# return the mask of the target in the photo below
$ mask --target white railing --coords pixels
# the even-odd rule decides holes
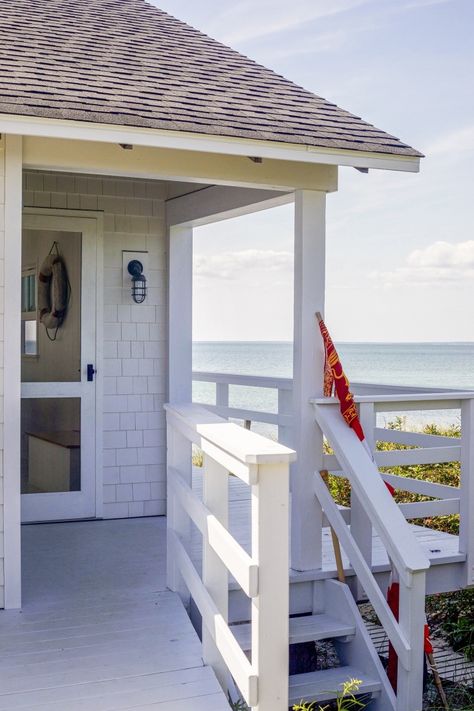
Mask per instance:
[[[407,520],[429,518],[452,514],[460,514],[459,552],[466,556],[466,586],[474,583],[474,392],[454,392],[446,389],[354,383],[352,387],[366,436],[378,465],[383,468],[400,467],[415,464],[429,464],[461,462],[461,479],[460,488],[385,472],[382,477],[399,490],[430,497],[429,501],[399,504],[401,510]],[[244,420],[248,426],[255,421],[278,426],[278,441],[291,446],[291,417],[292,380],[287,378],[249,376],[223,373],[193,372],[193,381],[215,384],[215,402],[205,406],[223,417]],[[448,437],[381,427],[377,425],[377,415],[384,413],[431,412],[455,410],[460,412],[461,437]],[[351,500],[351,508],[345,510],[343,514],[368,562],[371,563],[372,541],[372,527],[354,491]],[[275,412],[261,411],[251,407],[230,407],[232,386],[270,389],[277,393],[277,407]],[[345,476],[334,456],[326,455],[323,459],[325,468],[339,476]],[[376,451],[376,442],[387,442],[414,448]]]
[[[226,418],[242,420],[249,426],[253,422],[257,422],[278,426],[278,442],[289,443],[289,432],[292,422],[292,393],[293,381],[288,378],[254,376],[196,371],[193,374],[193,382],[203,382],[215,384],[215,403],[204,404],[207,408]],[[235,407],[230,405],[231,398],[230,386],[243,386],[255,389],[262,389],[276,392],[276,412],[259,410],[249,407]]]
[[[247,704],[258,711],[288,711],[288,693],[289,541],[288,509],[289,505],[289,464],[296,454],[283,446],[226,421],[199,405],[181,405],[167,405],[168,469],[168,586],[181,594],[185,601],[192,597],[202,617],[203,660],[213,667],[223,688],[230,688],[229,674],[238,687]],[[251,526],[252,530],[252,547],[250,556],[228,531],[228,487],[229,471],[252,488]],[[252,647],[250,661],[242,650],[228,625],[228,578],[230,572],[251,601]],[[201,500],[192,489],[192,444],[199,446],[203,453],[203,495]],[[190,554],[191,520],[202,535],[202,575],[197,571]]]
[[[352,529],[347,524],[319,473],[314,474],[314,491],[356,574],[358,582],[370,601],[398,656],[397,711],[422,708],[424,606],[426,572],[430,564],[402,514],[379,475],[377,466],[364,446],[345,423],[339,412],[339,404],[331,399],[313,402],[316,421],[332,447],[338,462],[348,478],[370,528],[370,532],[375,529],[387,552],[400,590],[398,620],[393,614]]]
[[[452,514],[460,514],[459,552],[466,556],[466,570],[465,585],[472,585],[474,581],[474,507],[473,496],[474,474],[474,401],[472,392],[425,391],[399,394],[357,395],[356,399],[363,428],[377,466],[387,469],[412,465],[425,465],[456,462],[460,462],[460,487],[384,472],[381,477],[396,489],[432,498],[428,501],[398,504],[406,519],[428,518]],[[376,426],[378,413],[453,410],[460,412],[460,437],[450,437]],[[351,530],[370,566],[372,547],[372,529],[365,510],[365,502],[360,502],[355,491],[351,495],[351,513],[346,512],[346,522],[351,522]],[[323,467],[336,476],[347,476],[336,455],[324,455]],[[386,442],[411,448],[382,451],[376,450],[376,442]],[[331,404],[331,399],[313,400],[317,404]]]

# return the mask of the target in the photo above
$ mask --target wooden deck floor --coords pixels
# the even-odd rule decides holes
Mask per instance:
[[[165,573],[166,551],[166,518],[138,519],[23,526],[23,583],[24,605],[22,612],[0,611],[0,711],[185,711],[228,711],[229,707],[211,670],[203,665],[199,641],[177,596],[166,590]],[[414,526],[415,534],[428,554],[433,567],[447,568],[464,560],[459,554],[457,537]],[[230,479],[230,530],[248,551],[250,547],[250,490],[236,479]],[[336,570],[329,531],[325,530],[323,536],[323,568],[302,573],[290,569],[290,583],[297,583],[335,576]],[[380,571],[389,571],[388,559],[378,536],[373,537],[374,568]],[[200,568],[201,548],[200,535],[193,539],[193,557]],[[201,487],[200,474],[197,470],[193,484],[198,491]]]
[[[178,597],[165,589],[165,546],[166,522],[163,518],[24,526],[23,531],[24,606],[22,612],[0,611],[0,711],[132,711],[182,711],[188,708],[194,711],[228,711],[229,707],[211,669],[203,666],[200,643]]]

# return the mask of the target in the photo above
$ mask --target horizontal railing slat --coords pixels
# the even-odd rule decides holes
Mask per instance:
[[[445,463],[459,461],[461,456],[461,448],[459,444],[458,446],[450,446],[412,449],[402,450],[376,451],[374,454],[374,460],[379,467],[384,467],[405,466],[426,464]],[[324,455],[324,467],[332,472],[341,468],[336,456],[332,455]]]
[[[461,456],[461,448],[458,444],[457,446],[434,447],[426,448],[401,450],[381,451],[375,452],[375,461],[379,467],[402,466],[441,463],[445,463],[459,461]]]
[[[460,488],[431,482],[425,480],[399,476],[383,472],[381,475],[383,480],[400,490],[441,499],[450,499],[459,497]]]
[[[260,388],[264,388],[284,390],[292,390],[293,386],[293,382],[291,378],[246,375],[221,373],[217,372],[193,371],[192,377],[193,381],[228,384]]]
[[[375,440],[385,442],[405,445],[408,446],[429,447],[428,448],[447,445],[460,446],[461,442],[460,437],[452,437],[400,430],[376,427],[374,431]]]
[[[440,499],[449,499],[458,498],[461,490],[457,487],[435,483],[421,479],[417,479],[381,472],[380,475],[382,479],[392,485],[395,489]],[[329,468],[328,469],[332,475],[341,478],[347,478],[347,474],[340,470]]]
[[[399,507],[406,519],[422,518],[458,514],[460,510],[460,501],[459,497],[454,499],[441,499],[433,501],[415,502],[399,504]]]
[[[242,408],[227,406],[206,404],[205,406],[211,411],[214,412],[223,417],[240,420],[247,420],[277,425],[291,426],[292,422],[292,418],[290,415],[286,415]]]

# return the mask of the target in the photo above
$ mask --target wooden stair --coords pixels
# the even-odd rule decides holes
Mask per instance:
[[[303,702],[327,703],[333,701],[342,690],[343,684],[351,679],[356,679],[361,681],[356,696],[370,702],[370,711],[394,711],[396,702],[394,694],[361,615],[348,586],[334,580],[321,581],[315,603],[319,610],[313,614],[289,617],[289,644],[296,645],[311,642],[332,642],[336,655],[336,665],[330,668],[294,674],[289,676],[289,706]],[[251,651],[251,625],[247,623],[233,623],[230,629],[244,652]]]
[[[291,617],[289,623],[289,641],[290,645],[307,642],[338,638],[347,638],[355,635],[355,625],[348,624],[326,614],[321,613],[314,615],[307,615],[299,617]],[[232,626],[232,631],[244,652],[251,649],[251,624],[239,624]]]
[[[289,688],[289,702],[291,706],[302,701],[311,702],[328,702],[335,698],[336,692],[342,689],[342,684],[351,679],[358,679],[362,682],[356,696],[364,696],[373,695],[381,691],[382,684],[380,680],[369,678],[361,669],[348,665],[318,671],[290,676]],[[370,708],[374,708],[372,704]]]

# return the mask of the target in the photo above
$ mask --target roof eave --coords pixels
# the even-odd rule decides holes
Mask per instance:
[[[80,121],[34,117],[12,114],[0,114],[0,132],[19,135],[123,144],[127,144],[211,153],[248,156],[305,163],[315,163],[407,172],[419,172],[420,156],[414,156],[328,148],[297,144],[201,134]]]

